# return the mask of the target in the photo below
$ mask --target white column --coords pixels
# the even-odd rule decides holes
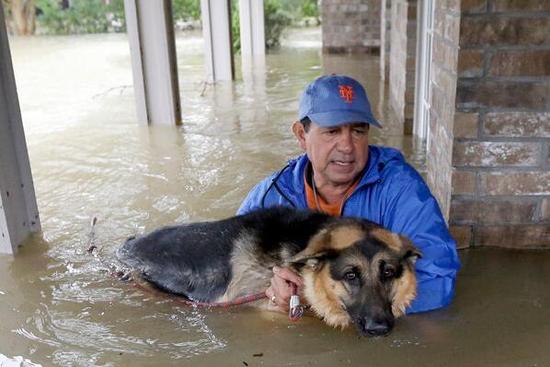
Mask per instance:
[[[234,70],[231,40],[230,0],[201,0],[201,13],[203,33],[205,44],[205,63],[207,75],[208,82],[223,81],[229,81],[234,79]]]
[[[171,0],[124,0],[128,36],[132,60],[134,87],[138,119],[141,124],[160,124],[173,125],[181,123],[181,114],[174,35],[172,16]]]
[[[241,52],[243,59],[248,56],[252,55],[255,58],[261,58],[265,57],[265,41],[264,18],[264,0],[240,0],[239,4],[240,20],[240,32]]]
[[[15,254],[19,245],[29,234],[40,230],[40,223],[24,133],[17,93],[3,10],[0,5],[0,253],[6,253]]]

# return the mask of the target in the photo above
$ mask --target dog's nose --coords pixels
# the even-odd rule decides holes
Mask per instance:
[[[390,332],[391,328],[390,324],[385,320],[381,320],[369,319],[371,320],[367,320],[365,327],[367,333],[371,336],[382,336],[386,335]]]

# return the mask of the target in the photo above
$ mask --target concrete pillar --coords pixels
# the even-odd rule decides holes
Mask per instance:
[[[243,65],[250,64],[250,59],[265,59],[264,3],[264,0],[240,0],[239,4],[240,20],[240,31],[241,53],[243,61]]]
[[[3,11],[0,6],[0,253],[16,254],[18,246],[29,234],[40,230],[40,223],[24,133],[12,64]]]
[[[202,19],[203,35],[205,42],[205,63],[207,74],[207,79],[209,82],[234,80],[234,70],[231,35],[230,0],[201,0],[201,15]]]
[[[128,35],[132,60],[133,75],[138,121],[144,124],[160,124],[173,125],[181,123],[181,115],[173,25],[171,4],[171,0],[124,0]]]

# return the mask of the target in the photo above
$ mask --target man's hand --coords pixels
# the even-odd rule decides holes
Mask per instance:
[[[271,286],[267,289],[265,293],[269,300],[270,306],[271,309],[283,312],[288,312],[289,308],[289,301],[292,294],[292,282],[296,285],[298,294],[302,294],[303,282],[301,277],[289,268],[282,268],[274,266],[273,271],[274,275],[271,279]]]

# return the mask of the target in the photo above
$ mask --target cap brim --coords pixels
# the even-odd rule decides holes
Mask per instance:
[[[370,116],[363,112],[347,111],[330,111],[320,113],[308,114],[307,116],[311,120],[318,125],[322,127],[334,127],[343,125],[351,123],[366,123],[377,127],[382,128],[381,124],[372,116]]]

